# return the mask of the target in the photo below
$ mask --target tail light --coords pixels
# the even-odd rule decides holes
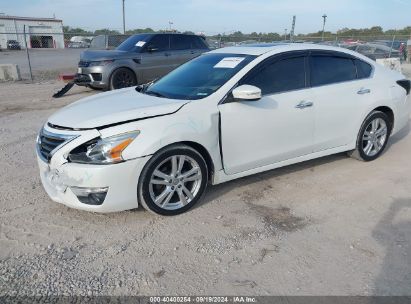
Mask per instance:
[[[397,81],[398,86],[399,85],[406,90],[407,95],[411,94],[410,93],[411,83],[411,81],[409,80],[403,79],[405,80],[401,80]]]

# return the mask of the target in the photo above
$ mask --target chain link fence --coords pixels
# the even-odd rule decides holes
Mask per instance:
[[[81,52],[88,49],[103,50],[114,49],[132,35],[121,35],[112,30],[102,31],[98,33],[80,32],[64,32],[62,26],[53,28],[38,28],[34,30],[30,27],[21,29],[17,31],[13,28],[8,28],[0,26],[0,64],[17,64],[19,68],[22,79],[34,79],[38,81],[56,79],[60,73],[75,73]],[[411,53],[411,49],[407,50],[407,43],[411,35],[357,35],[346,36],[338,35],[315,36],[311,37],[300,35],[294,37],[268,34],[262,34],[257,36],[243,35],[223,35],[207,36],[206,39],[211,49],[232,46],[239,46],[249,44],[290,42],[297,43],[306,43],[330,45],[348,48],[361,53],[373,59],[394,57],[399,58],[403,61],[409,61],[408,53]]]
[[[349,47],[355,45],[362,45],[366,44],[383,45],[383,49],[389,48],[393,51],[397,51],[401,50],[401,45],[403,42],[403,49],[406,49],[407,42],[411,37],[410,35],[390,35],[356,36],[352,35],[348,36],[340,35],[342,36],[336,35],[321,37],[323,36],[297,36],[290,38],[290,36],[279,36],[273,37],[261,35],[262,36],[249,36],[246,35],[242,36],[218,36],[206,37],[210,47],[215,48],[248,44],[289,42],[296,43],[305,43],[320,44],[344,47]]]

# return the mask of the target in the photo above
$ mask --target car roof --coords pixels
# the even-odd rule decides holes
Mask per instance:
[[[143,35],[151,36],[158,35],[178,35],[193,36],[197,36],[201,37],[201,35],[192,34],[188,33],[183,33],[167,32],[160,32],[156,33],[137,33],[132,35],[132,36]]]
[[[277,51],[278,53],[283,52],[289,51],[308,50],[315,50],[336,51],[345,53],[353,55],[353,54],[358,55],[358,54],[344,48],[325,45],[314,44],[306,43],[262,43],[258,44],[253,44],[237,46],[221,48],[210,51],[209,53],[226,53],[248,55],[259,56],[269,52]]]

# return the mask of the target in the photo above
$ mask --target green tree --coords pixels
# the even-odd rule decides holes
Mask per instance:
[[[93,33],[90,31],[85,30],[81,28],[73,28],[69,26],[63,26],[63,33],[66,34],[85,34],[89,35]]]
[[[145,28],[141,29],[136,29],[128,30],[127,29],[126,34],[132,34],[149,33],[155,33],[156,31],[151,28]]]
[[[104,29],[99,29],[94,31],[94,34],[97,35],[121,35],[121,33],[120,32],[116,30],[111,30],[106,28]]]

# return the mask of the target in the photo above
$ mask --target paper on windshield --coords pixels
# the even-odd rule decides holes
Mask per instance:
[[[214,66],[214,68],[235,68],[238,64],[244,60],[244,57],[225,57]]]
[[[138,47],[143,47],[144,46],[146,42],[144,41],[139,41],[134,45]]]

